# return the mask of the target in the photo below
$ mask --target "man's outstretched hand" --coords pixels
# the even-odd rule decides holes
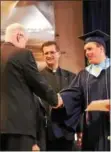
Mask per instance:
[[[36,144],[32,146],[32,151],[40,151],[40,149],[38,145]]]
[[[59,93],[57,94],[58,96],[58,105],[55,107],[51,107],[55,109],[62,107],[63,105],[63,101]]]

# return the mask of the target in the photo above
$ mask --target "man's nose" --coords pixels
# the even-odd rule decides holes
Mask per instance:
[[[52,56],[50,52],[49,54],[48,52],[47,57],[51,57]]]

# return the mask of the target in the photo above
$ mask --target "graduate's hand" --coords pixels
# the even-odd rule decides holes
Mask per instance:
[[[51,107],[55,109],[62,107],[63,105],[63,101],[59,93],[57,94],[58,96],[58,105],[55,107]]]
[[[35,143],[32,147],[32,151],[40,151],[40,149],[38,145],[36,144]]]

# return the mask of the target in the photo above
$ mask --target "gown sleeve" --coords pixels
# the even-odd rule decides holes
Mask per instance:
[[[69,117],[67,120],[64,120],[65,125],[66,125],[73,128],[75,131],[76,129],[76,128],[80,120],[80,117],[82,113],[84,108],[83,109],[84,103],[84,97],[82,89],[81,81],[82,73],[80,72],[73,80],[69,87],[68,88],[61,91],[60,94],[62,98],[64,103],[64,107],[66,110],[66,112]]]

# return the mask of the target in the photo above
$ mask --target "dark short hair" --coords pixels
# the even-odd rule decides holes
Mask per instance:
[[[51,45],[55,45],[57,51],[59,52],[60,51],[59,47],[55,41],[46,41],[46,42],[42,44],[41,49],[43,53],[43,48]]]

